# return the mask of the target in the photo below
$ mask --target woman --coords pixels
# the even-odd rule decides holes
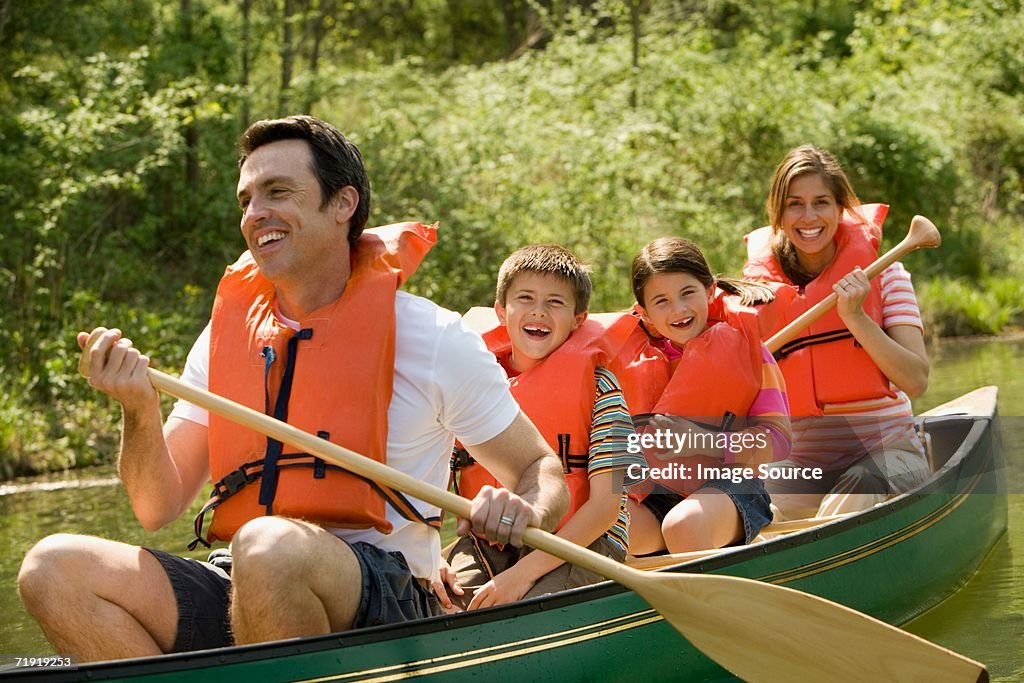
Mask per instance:
[[[886,205],[862,206],[837,160],[829,152],[807,145],[790,151],[776,169],[767,203],[770,225],[747,235],[746,276],[779,283],[775,301],[759,308],[758,319],[763,340],[768,338],[809,307],[834,291],[839,299],[834,310],[775,354],[785,377],[793,421],[793,446],[788,460],[775,465],[782,468],[819,467],[825,471],[821,480],[776,478],[767,483],[774,503],[784,518],[831,515],[866,509],[923,481],[929,474],[924,448],[914,428],[910,399],[927,390],[929,367],[920,314],[909,273],[897,262],[872,283],[861,270],[877,258]]]

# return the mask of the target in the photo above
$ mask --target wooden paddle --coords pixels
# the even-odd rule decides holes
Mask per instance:
[[[921,248],[935,248],[941,245],[941,235],[933,223],[924,216],[916,215],[912,220],[908,233],[903,240],[863,270],[870,281],[898,260],[915,250]],[[833,292],[806,311],[767,340],[765,344],[770,352],[774,353],[835,306],[839,296]]]
[[[947,681],[988,681],[987,671],[981,664],[856,611],[818,597],[787,588],[744,578],[704,574],[680,574],[638,571],[536,528],[528,528],[523,539],[528,545],[613,580],[635,591],[701,651],[737,676],[747,680],[786,683],[799,679],[848,683],[852,680],[875,681],[927,680],[931,683]],[[192,403],[249,428],[465,518],[470,517],[470,501],[222,397],[191,386],[150,368],[148,374],[155,388]]]

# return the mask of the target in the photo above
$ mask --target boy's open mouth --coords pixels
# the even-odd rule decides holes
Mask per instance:
[[[551,330],[543,327],[532,325],[527,325],[523,327],[523,332],[530,337],[538,340],[546,338],[551,332]]]

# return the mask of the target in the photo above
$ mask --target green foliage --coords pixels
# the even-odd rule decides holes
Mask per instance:
[[[165,369],[177,368],[207,317],[216,278],[244,246],[236,228],[234,141],[250,119],[275,115],[282,101],[292,110],[308,109],[340,126],[363,150],[375,191],[371,222],[441,221],[441,239],[409,286],[456,311],[492,302],[496,268],[510,251],[527,242],[559,242],[594,265],[594,311],[629,306],[628,268],[633,255],[645,242],[664,234],[683,234],[701,245],[716,271],[735,275],[743,262],[741,235],[765,222],[764,200],[773,168],[789,148],[809,142],[836,152],[863,200],[890,203],[886,246],[900,240],[914,213],[930,216],[944,233],[943,248],[909,257],[932,333],[992,333],[1022,323],[1020,282],[1024,281],[1024,60],[1024,12],[1019,3],[996,0],[773,2],[642,0],[517,0],[469,3],[452,0],[293,0],[290,19],[274,0],[156,2],[154,0],[0,2],[0,205],[6,220],[0,251],[0,291],[8,305],[0,311],[0,475],[113,457],[115,408],[75,376],[75,332],[98,325],[118,325]],[[285,52],[293,58],[291,82],[282,94]]]
[[[1010,325],[1020,326],[1024,321],[1024,282],[1016,278],[993,278],[978,282],[963,279],[930,281],[918,289],[927,331],[934,336],[990,335],[997,334]]]
[[[89,330],[101,323],[128,331],[138,348],[149,350],[154,366],[174,373],[183,366],[186,355],[209,313],[209,298],[206,291],[193,286],[187,286],[175,294],[167,292],[162,309],[99,300],[93,292],[79,290],[70,295],[64,306],[64,321],[60,332],[32,339],[16,333],[4,341],[31,347],[39,360],[35,365],[7,366],[0,375],[0,476],[7,477],[43,471],[112,461],[116,454],[118,409],[114,403],[92,389],[77,371],[79,356],[75,335],[80,330]],[[172,401],[165,398],[165,409]],[[25,401],[31,395],[35,400]]]

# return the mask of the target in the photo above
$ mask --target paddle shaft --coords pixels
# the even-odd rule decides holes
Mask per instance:
[[[471,501],[422,481],[398,470],[230,400],[190,385],[165,373],[149,368],[148,373],[151,382],[158,390],[192,403],[220,416],[338,465],[376,482],[423,500],[460,517],[469,519],[471,510]],[[630,572],[639,572],[592,551],[537,528],[529,527],[524,534],[524,542],[530,546],[629,586]]]
[[[917,214],[912,220],[910,228],[903,240],[863,270],[869,280],[873,279],[898,260],[917,249],[938,247],[941,243],[941,237],[938,230],[930,220]],[[806,311],[767,340],[765,344],[769,351],[774,353],[808,327],[832,309],[838,301],[838,295],[833,292]]]

